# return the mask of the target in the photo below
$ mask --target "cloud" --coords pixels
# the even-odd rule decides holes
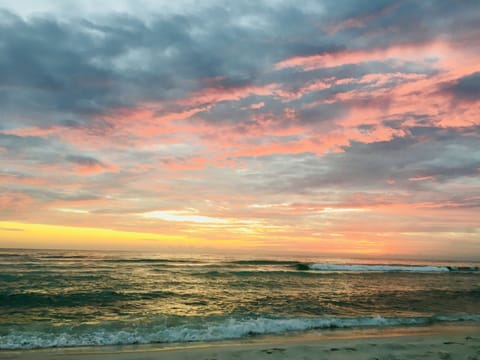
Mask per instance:
[[[452,94],[458,100],[471,102],[480,100],[480,72],[476,72],[469,75],[467,75],[455,81],[444,87],[444,89]]]
[[[81,174],[94,174],[99,172],[108,171],[116,171],[119,169],[114,165],[106,164],[94,158],[86,156],[70,155],[66,157],[67,161],[75,164],[75,171]]]
[[[24,231],[24,229],[16,228],[0,227],[0,231],[10,231],[15,232],[20,231]]]
[[[319,34],[317,23],[328,16],[329,21],[345,21],[352,17],[373,14],[375,19],[401,14],[398,26],[402,26],[402,31],[385,34],[385,38],[395,43],[397,34],[403,34],[406,27],[404,6],[396,2],[377,2],[366,7],[351,3],[339,6],[327,1],[323,6],[305,5],[304,9],[294,7],[287,2],[260,2],[254,7],[241,2],[225,9],[210,1],[192,14],[180,5],[174,12],[167,12],[147,18],[134,10],[129,2],[122,2],[113,16],[108,10],[113,4],[103,5],[96,16],[91,13],[92,5],[79,6],[78,17],[60,17],[63,8],[46,7],[46,13],[38,12],[24,19],[6,11],[0,24],[4,36],[0,66],[7,75],[3,81],[1,104],[8,119],[15,119],[16,125],[33,126],[41,129],[64,128],[83,128],[103,134],[117,130],[121,124],[107,116],[113,111],[138,107],[139,103],[159,103],[166,109],[159,111],[164,115],[174,112],[188,115],[193,104],[237,101],[246,96],[285,96],[300,97],[329,87],[334,92],[341,89],[325,82],[326,71],[308,74],[303,78],[297,74],[272,71],[272,65],[295,59],[333,58],[343,68],[355,54],[356,72],[371,73],[365,62],[377,60],[376,68],[386,72],[404,65],[394,64],[385,67],[384,56],[387,51],[411,59],[407,49],[416,57],[428,40],[405,39],[405,45],[388,44],[380,47],[367,43],[357,50],[355,37],[345,39],[345,34]],[[346,71],[352,77],[351,67],[332,71],[330,77],[343,78]],[[468,11],[456,12],[455,24],[468,15]],[[425,26],[435,26],[436,22],[423,20]],[[419,12],[437,10],[421,6]],[[17,113],[20,104],[22,109],[22,117]],[[422,71],[432,71],[424,64]],[[329,110],[317,109],[319,115]],[[26,6],[12,7],[18,11]],[[154,8],[153,3],[147,2],[149,8]],[[4,127],[11,127],[11,123],[4,123]],[[311,80],[313,75],[322,80]],[[91,14],[82,19],[82,13]],[[432,33],[429,40],[435,40]],[[107,115],[103,120],[101,114]]]
[[[420,197],[443,196],[442,192],[450,186],[449,182],[453,180],[460,181],[465,178],[470,178],[472,182],[478,176],[480,167],[480,153],[477,149],[480,144],[478,136],[471,136],[464,130],[465,134],[454,129],[424,128],[416,131],[411,135],[386,141],[368,143],[354,142],[345,147],[343,152],[329,154],[319,158],[310,153],[294,155],[273,156],[262,159],[261,172],[254,172],[250,175],[254,180],[257,176],[271,180],[258,183],[256,190],[280,193],[295,192],[312,194],[323,189],[338,192],[339,196],[342,192],[369,191],[412,193],[412,196]],[[438,192],[435,188],[416,188],[423,185],[411,179],[427,178],[436,179]],[[394,187],[390,183],[393,179]]]
[[[375,0],[364,4],[357,1],[303,1],[299,4],[289,0],[240,1],[227,4],[210,0],[195,5],[189,0],[171,2],[141,1],[66,1],[61,4],[0,0],[0,73],[0,163],[0,201],[12,208],[1,213],[21,219],[74,224],[78,221],[131,230],[147,228],[157,232],[196,233],[185,214],[182,209],[197,209],[194,220],[228,219],[232,237],[272,231],[271,237],[288,239],[296,235],[316,239],[354,227],[365,229],[368,223],[405,230],[423,228],[456,230],[475,227],[471,210],[478,204],[479,135],[478,108],[480,50],[477,45],[479,1],[465,1],[461,3]],[[457,211],[443,228],[430,213],[435,211]],[[156,213],[158,218],[139,216],[126,220],[131,214]],[[35,214],[25,206],[19,206],[16,201],[42,209]],[[169,230],[168,216],[175,225]],[[409,205],[415,215],[406,214]]]

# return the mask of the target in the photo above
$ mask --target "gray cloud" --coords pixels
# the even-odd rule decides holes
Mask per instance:
[[[415,196],[423,192],[430,195],[438,190],[438,195],[448,186],[450,180],[468,177],[472,179],[479,176],[480,162],[480,141],[478,135],[478,130],[466,129],[461,130],[436,128],[424,128],[415,130],[412,135],[387,141],[368,143],[353,142],[340,153],[329,154],[320,158],[310,154],[286,155],[273,155],[254,160],[262,162],[262,172],[252,172],[247,175],[254,180],[250,182],[259,192],[296,193],[308,193],[313,194],[317,191],[322,190],[345,192],[366,191],[407,192]],[[411,181],[422,177],[430,177],[438,185],[436,191],[431,181]],[[477,136],[472,136],[470,131],[477,131]],[[390,180],[395,182],[390,184]]]
[[[21,136],[5,134],[0,134],[0,147],[9,150],[17,152],[21,152],[22,149],[29,148],[36,148],[44,146],[48,143],[45,139],[41,137],[31,136],[24,136],[26,137]]]
[[[202,86],[202,78],[222,77],[221,83],[224,87],[279,81],[294,89],[305,81],[290,72],[266,74],[275,62],[293,56],[323,53],[348,48],[379,46],[378,40],[357,42],[356,37],[385,26],[396,27],[398,31],[381,34],[385,42],[414,42],[438,36],[438,17],[430,16],[431,12],[451,15],[443,32],[451,34],[467,30],[461,24],[467,22],[478,6],[478,2],[465,2],[463,7],[410,2],[370,1],[368,5],[350,1],[340,2],[327,1],[316,7],[309,3],[295,7],[287,2],[263,2],[259,3],[239,2],[227,7],[221,7],[212,2],[193,13],[168,12],[147,18],[136,17],[131,13],[83,17],[81,11],[76,18],[62,18],[38,14],[24,19],[4,10],[0,17],[1,47],[0,68],[2,72],[0,104],[8,119],[17,118],[17,124],[48,126],[61,125],[68,121],[89,126],[91,115],[107,112],[113,108],[134,106],[138,101],[160,101],[180,97]],[[352,18],[363,18],[367,14],[373,14],[373,21],[367,22],[358,35],[340,33],[332,34],[319,32],[318,24],[338,22]],[[334,70],[334,75],[341,78],[342,72],[349,76],[354,75],[349,68]],[[413,19],[421,24],[422,31],[411,25],[412,13],[419,15]],[[383,65],[377,64],[376,71],[389,71]],[[19,108],[23,114],[22,119],[18,119]]]
[[[70,155],[66,157],[67,161],[83,166],[89,167],[93,167],[97,166],[104,167],[105,165],[104,163],[94,158],[86,156]]]
[[[465,76],[450,84],[443,88],[448,92],[452,93],[456,99],[468,101],[480,101],[480,72],[475,72],[475,73]]]

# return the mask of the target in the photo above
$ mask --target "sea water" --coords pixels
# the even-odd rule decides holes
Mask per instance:
[[[379,327],[405,325],[425,325],[443,322],[471,321],[480,323],[480,263],[467,263],[338,259],[315,257],[269,257],[252,259],[244,256],[142,254],[138,253],[46,250],[10,250],[0,250],[0,349],[23,349],[74,346],[204,341],[249,337],[257,335],[340,328]]]

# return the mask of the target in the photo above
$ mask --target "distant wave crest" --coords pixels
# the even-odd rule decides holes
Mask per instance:
[[[427,273],[438,272],[461,271],[479,271],[479,267],[465,267],[443,266],[430,266],[422,265],[424,266],[404,265],[379,265],[357,264],[300,264],[296,266],[298,270],[306,270],[329,271],[352,272],[422,272]]]

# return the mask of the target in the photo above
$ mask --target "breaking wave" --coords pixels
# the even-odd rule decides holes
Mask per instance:
[[[165,319],[159,321],[134,325],[130,323],[107,323],[95,325],[83,325],[75,327],[32,328],[28,330],[11,328],[0,333],[0,349],[24,349],[83,346],[116,345],[206,341],[234,339],[259,335],[278,334],[320,329],[398,326],[429,324],[439,322],[480,321],[480,315],[464,315],[460,316],[412,317],[390,318],[382,317],[334,318],[323,317],[311,318],[280,318],[258,317],[242,318],[238,319],[230,318],[192,322],[185,322],[171,326],[166,325]]]
[[[462,266],[464,267],[446,266],[426,266],[404,265],[387,265],[347,264],[299,264],[295,267],[299,270],[333,271],[348,272],[367,272],[371,271],[376,272],[421,272],[425,273],[440,272],[463,271],[479,271],[480,267],[470,267]]]

